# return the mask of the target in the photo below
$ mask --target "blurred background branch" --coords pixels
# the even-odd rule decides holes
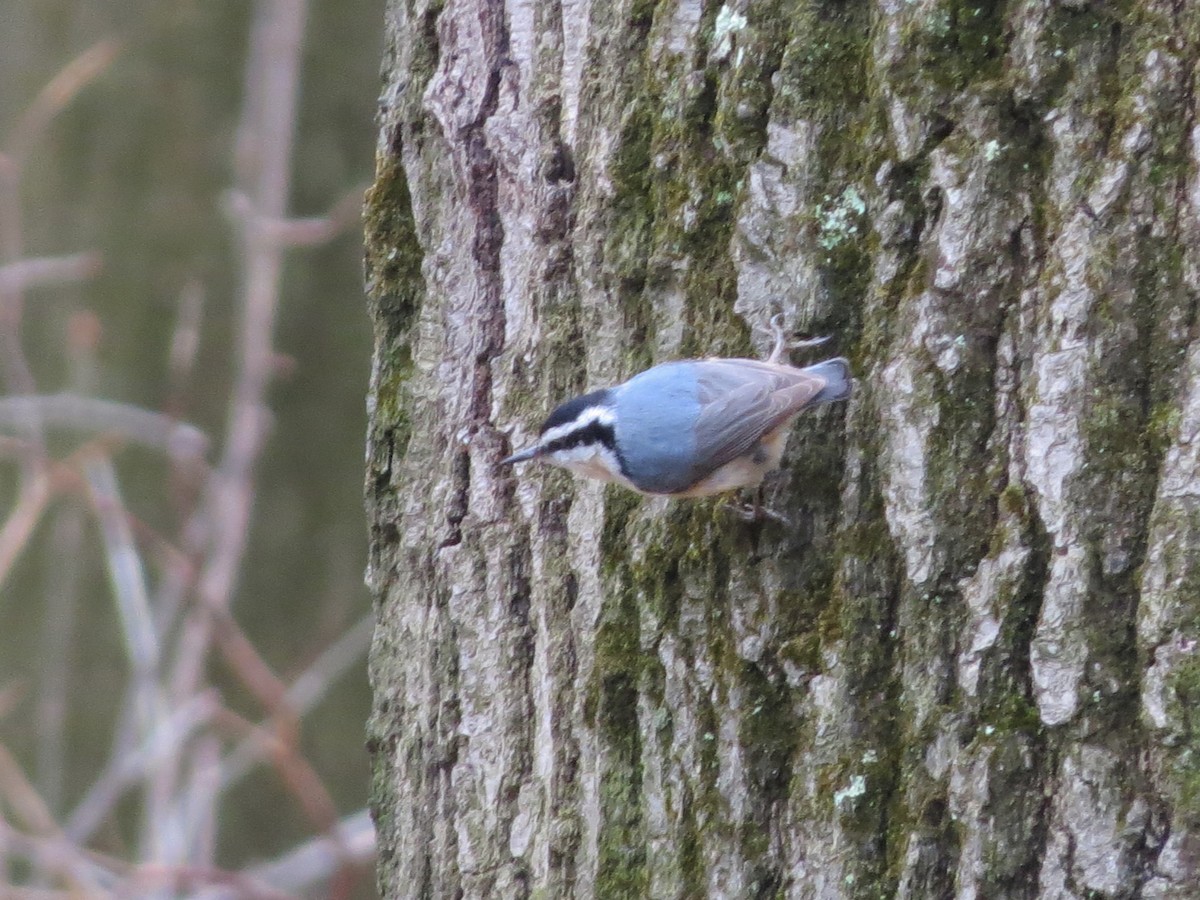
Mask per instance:
[[[361,747],[366,698],[363,661],[372,625],[359,583],[361,531],[358,470],[362,403],[354,400],[356,428],[312,429],[306,420],[333,423],[346,414],[345,396],[359,397],[368,337],[357,306],[321,310],[322,277],[290,278],[307,264],[288,251],[337,252],[337,266],[316,262],[351,299],[360,293],[356,226],[369,153],[373,63],[336,86],[360,99],[356,125],[308,134],[323,150],[308,151],[303,119],[314,110],[301,89],[307,22],[347,13],[303,0],[258,0],[249,21],[145,16],[111,23],[120,37],[97,41],[48,78],[26,103],[0,92],[0,401],[0,743],[0,894],[36,896],[372,896],[373,831],[364,807],[367,778]],[[73,169],[93,173],[91,152],[126,135],[116,122],[146,94],[124,89],[154,57],[149,46],[167,34],[191,48],[190,26],[214,42],[202,79],[165,78],[169,115],[193,116],[225,91],[231,128],[205,123],[224,147],[226,185],[194,188],[212,210],[224,205],[229,217],[192,216],[178,203],[187,177],[166,143],[158,150],[171,177],[151,189],[151,201],[169,213],[117,222],[65,186]],[[347,55],[361,56],[361,36],[324,31],[312,57],[345,77]],[[159,269],[188,255],[167,316],[138,292],[170,281]],[[45,33],[54,3],[0,38],[0,55]],[[174,254],[131,254],[124,232],[161,239],[165,229],[181,228]],[[318,159],[327,170],[304,180],[303,204],[327,214],[293,216],[296,170],[311,172]],[[330,357],[325,314],[355,329]],[[329,171],[330,147],[344,140],[351,151],[340,179]],[[245,40],[240,86],[229,77],[238,28]],[[224,235],[192,239],[181,230],[200,219]],[[378,3],[358,2],[365,34],[379,21]],[[94,249],[63,248],[66,233],[94,240]],[[128,369],[110,362],[120,348],[131,348]],[[329,465],[324,443],[353,461]],[[277,350],[281,323],[297,350]],[[297,427],[307,438],[271,449]],[[48,211],[72,222],[66,230],[44,220]],[[119,153],[100,162],[108,170],[124,166]],[[277,828],[254,827],[263,815],[277,819]],[[263,795],[286,797],[290,803],[262,803]],[[159,65],[184,65],[178,52]]]

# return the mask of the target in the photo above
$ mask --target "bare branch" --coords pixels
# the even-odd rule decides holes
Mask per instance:
[[[26,289],[39,285],[59,285],[93,276],[102,262],[96,253],[31,258],[24,255],[20,201],[22,168],[55,118],[114,59],[117,43],[103,40],[64,68],[30,105],[0,154],[0,378],[9,390],[0,400],[0,458],[16,457],[23,465],[20,490],[0,529],[0,584],[29,544],[53,499],[78,495],[91,500],[131,672],[105,766],[61,827],[58,822],[65,749],[61,732],[67,705],[61,680],[69,674],[72,567],[58,566],[60,606],[48,606],[43,655],[62,660],[39,694],[39,772],[46,775],[39,793],[16,767],[0,759],[0,808],[21,813],[0,821],[0,894],[20,890],[5,881],[34,878],[28,896],[88,895],[172,893],[274,898],[288,895],[252,871],[230,872],[217,865],[217,815],[230,770],[265,755],[320,836],[277,862],[302,867],[279,880],[309,884],[327,878],[327,896],[342,898],[373,851],[373,832],[365,815],[342,821],[321,776],[300,751],[300,718],[363,653],[372,630],[369,617],[354,625],[290,686],[279,679],[229,614],[246,550],[257,465],[272,422],[266,394],[283,358],[272,347],[285,248],[326,242],[359,219],[360,191],[350,192],[324,217],[289,220],[287,211],[306,0],[256,0],[232,198],[239,209],[237,235],[241,281],[236,376],[229,398],[224,447],[213,471],[204,462],[209,440],[197,428],[181,421],[187,384],[199,349],[203,291],[195,282],[183,289],[169,359],[167,414],[88,396],[87,377],[101,333],[100,320],[86,308],[73,316],[66,345],[77,377],[71,393],[40,394],[21,340]],[[182,535],[160,534],[125,506],[112,457],[115,446],[128,442],[163,452],[181,465],[170,467],[179,489]],[[215,641],[233,670],[265,706],[262,726],[224,711],[205,671]],[[104,857],[86,848],[126,799],[140,804],[142,841],[128,851],[141,865]],[[77,557],[86,507],[70,505],[59,520],[58,556]],[[83,440],[66,460],[47,454],[45,434],[53,429],[81,432]],[[235,753],[223,755],[223,723],[245,738]],[[153,597],[148,588],[161,566],[164,576]]]
[[[10,393],[36,394],[36,385],[21,343],[21,332],[24,304],[23,291],[0,289],[0,373]],[[0,153],[0,264],[12,264],[21,259],[23,246],[19,166],[15,160]],[[23,418],[17,423],[22,436],[26,438],[30,446],[23,463],[23,477],[27,481],[33,477],[39,458],[43,455],[40,424],[35,415],[26,410]]]
[[[49,476],[40,471],[24,482],[15,506],[0,530],[0,586],[4,583],[13,564],[27,544],[52,494]]]
[[[293,682],[286,695],[286,702],[301,715],[313,708],[324,696],[334,682],[353,665],[361,660],[369,647],[374,628],[375,619],[373,613],[368,613],[352,626],[335,642],[331,645]]]
[[[115,473],[110,461],[104,457],[94,456],[85,463],[86,476],[91,490],[105,548],[110,580],[116,599],[137,694],[150,703],[155,692],[154,677],[160,654],[159,642],[154,626],[142,563],[123,506]],[[142,711],[148,723],[153,713],[148,705]]]
[[[232,392],[224,450],[201,507],[187,527],[190,545],[208,553],[196,587],[202,602],[183,630],[171,685],[176,702],[195,692],[211,642],[211,614],[230,605],[246,545],[252,504],[255,467],[267,434],[266,391],[274,368],[273,332],[279,300],[283,250],[256,237],[251,229],[241,229],[242,272],[238,373]],[[257,217],[281,219],[286,215],[306,7],[304,0],[265,0],[257,5],[246,69],[244,101],[235,154],[236,190],[245,193]]]
[[[111,869],[97,861],[96,854],[82,851],[70,841],[56,835],[35,836],[22,833],[0,817],[0,846],[8,846],[28,861],[35,870],[50,875],[56,874],[70,885],[69,897],[102,895],[117,886],[121,865],[113,860]],[[9,889],[5,884],[6,896]]]
[[[326,836],[314,838],[273,861],[250,868],[247,873],[259,881],[288,892],[300,892],[314,884],[330,878],[347,860],[357,864],[367,864],[373,858],[375,850],[375,834],[368,810],[361,810],[339,821],[336,840]]]
[[[228,897],[240,900],[295,900],[292,896],[278,891],[246,874],[228,871],[215,867],[151,863],[139,866],[134,872],[134,877],[122,887],[127,891],[137,895],[142,895],[156,888],[171,887],[178,891],[197,891],[197,896],[210,897]]]
[[[67,393],[0,397],[0,429],[18,430],[30,417],[48,426],[64,427],[85,431],[115,434],[128,441],[166,452],[174,459],[186,460],[203,458],[208,446],[208,439],[201,430],[190,424],[175,421],[161,414],[128,404]]]
[[[0,266],[0,292],[20,292],[32,287],[63,284],[87,280],[99,273],[102,263],[100,253],[86,252],[67,256],[31,258],[19,260]]]
[[[255,730],[275,765],[282,779],[314,826],[325,831],[332,829],[337,821],[336,807],[324,784],[299,749],[299,716],[287,704],[285,687],[230,616],[225,613],[216,613],[218,644],[224,657],[243,683],[271,713],[270,731],[265,733],[261,727],[247,724]]]
[[[215,866],[218,823],[218,811],[221,797],[220,782],[222,765],[221,760],[221,743],[216,737],[206,736],[197,742],[187,783],[181,799],[183,828],[190,859],[200,865]]]
[[[270,218],[256,214],[250,197],[239,191],[229,191],[226,197],[226,207],[230,215],[245,227],[253,231],[257,237],[278,247],[306,247],[317,246],[328,242],[361,221],[362,198],[365,187],[361,186],[347,192],[325,216],[301,218]]]
[[[73,100],[85,87],[100,76],[114,60],[120,49],[120,43],[112,38],[104,38],[94,44],[67,64],[40,92],[18,121],[7,142],[7,152],[20,166],[50,124]]]
[[[17,265],[21,260],[23,247],[20,186],[20,172],[24,160],[50,123],[85,86],[101,74],[115,57],[119,46],[110,38],[98,42],[65,66],[41,91],[19,120],[8,141],[8,152],[0,155],[0,264]],[[11,393],[30,395],[36,393],[36,384],[21,345],[21,327],[24,303],[20,281],[13,287],[0,286],[0,370]],[[19,430],[32,446],[22,468],[24,481],[32,479],[42,453],[41,426],[34,408],[20,408]]]
[[[210,721],[220,708],[214,693],[205,691],[173,710],[143,742],[141,746],[130,752],[114,756],[69,817],[64,830],[70,839],[82,845],[110,814],[114,806],[128,787],[142,778],[153,767],[177,757],[184,742],[201,726]]]
[[[53,816],[38,793],[7,749],[0,745],[0,794],[5,800],[4,807],[13,810],[33,835],[23,835],[14,828],[10,829],[0,816],[0,828],[8,829],[4,836],[5,841],[21,843],[23,839],[31,842],[29,855],[42,863],[43,868],[58,871],[77,888],[92,880],[87,873],[90,866],[82,850],[64,839]]]
[[[286,703],[298,716],[302,716],[316,706],[332,686],[352,665],[361,660],[369,645],[374,626],[374,616],[367,614],[327,649],[292,683],[285,695]],[[265,755],[263,744],[254,738],[248,738],[227,755],[222,766],[222,786],[226,789],[245,775],[256,763],[261,762]]]
[[[4,746],[0,744],[0,792],[6,800],[5,807],[13,811],[20,819],[28,830],[41,834],[52,834],[58,830],[54,818],[35,788],[27,779],[18,763]]]
[[[112,463],[106,456],[93,455],[85,461],[85,471],[99,522],[112,591],[115,599],[130,668],[129,695],[132,701],[133,715],[128,721],[140,738],[152,734],[168,713],[156,680],[161,649],[151,610],[142,562],[124,508]],[[171,836],[161,816],[162,809],[148,803],[143,812],[142,859],[165,859],[161,844]],[[154,772],[147,772],[148,788],[154,788]]]

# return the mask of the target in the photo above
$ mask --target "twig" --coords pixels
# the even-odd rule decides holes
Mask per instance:
[[[252,202],[246,194],[238,191],[229,191],[226,197],[226,207],[232,217],[263,240],[279,247],[311,247],[327,243],[349,228],[361,221],[362,199],[366,186],[360,186],[348,192],[333,206],[325,216],[315,217],[277,219],[256,215]]]
[[[4,746],[0,744],[0,792],[6,800],[5,807],[13,811],[24,824],[27,829],[42,835],[57,833],[57,827],[54,817],[35,788],[27,779],[18,763]]]
[[[35,471],[29,479],[24,482],[14,508],[0,530],[0,586],[6,580],[13,564],[27,544],[52,494],[49,475],[42,471]]]
[[[242,682],[271,713],[270,732],[265,734],[262,728],[239,718],[230,721],[245,722],[245,726],[257,733],[284,782],[314,826],[324,831],[332,830],[337,820],[336,807],[323,782],[299,750],[299,717],[287,704],[285,687],[258,653],[256,649],[228,614],[216,613],[218,644],[225,659]]]
[[[285,697],[286,704],[298,716],[303,716],[323,698],[331,686],[356,662],[361,659],[369,646],[375,618],[368,613],[314,661],[288,688]],[[222,766],[222,787],[227,789],[243,777],[264,755],[261,742],[249,737],[227,755]]]
[[[220,783],[222,764],[220,743],[215,737],[207,736],[197,742],[193,755],[191,771],[182,801],[183,809],[183,828],[190,859],[200,865],[215,866],[218,819],[217,813],[221,796]]]
[[[68,818],[64,830],[69,839],[80,844],[85,843],[110,814],[116,803],[128,787],[144,777],[146,772],[177,757],[183,744],[197,729],[211,720],[220,706],[212,692],[204,692],[172,711],[140,745],[130,752],[112,756],[104,771],[95,780],[87,793]]]
[[[59,869],[78,888],[85,879],[86,861],[79,850],[63,839],[55,819],[38,793],[7,749],[0,745],[0,793],[6,801],[5,806],[13,811],[37,837],[49,842],[56,852],[47,856],[51,868]],[[16,833],[14,829],[6,836],[11,840]],[[5,823],[0,816],[0,825]]]
[[[137,406],[68,393],[38,395],[19,395],[0,397],[0,429],[15,430],[32,418],[46,425],[116,435],[124,440],[165,452],[175,459],[194,460],[203,458],[208,446],[208,439],[199,428]]]
[[[85,474],[91,491],[104,545],[111,584],[116,598],[124,638],[137,693],[147,705],[142,710],[148,724],[154,719],[153,698],[156,693],[154,679],[160,656],[159,640],[154,627],[142,563],[126,516],[118,513],[124,508],[111,462],[106,457],[94,456],[85,463]]]
[[[0,266],[0,292],[21,292],[32,287],[63,284],[86,280],[98,274],[101,268],[101,255],[95,252],[86,252],[67,256],[31,258],[19,260]]]
[[[39,93],[17,122],[7,142],[7,152],[18,164],[22,163],[53,120],[60,114],[85,87],[100,76],[117,56],[121,45],[113,38],[104,38],[94,44],[67,64]]]
[[[0,155],[0,265],[17,265],[23,256],[20,174],[23,162],[49,124],[85,86],[101,74],[115,57],[119,46],[110,38],[98,42],[70,62],[45,86],[18,121],[7,143],[7,152]],[[36,384],[21,345],[21,326],[24,304],[23,291],[19,283],[16,287],[0,286],[0,369],[10,393],[33,395],[36,391]],[[27,481],[34,477],[39,457],[43,457],[40,423],[33,408],[22,411],[24,417],[19,423],[20,430],[33,447],[23,465],[23,479]]]
[[[107,454],[102,441],[84,445],[64,462],[38,457],[36,474],[29,480],[24,482],[14,508],[0,529],[0,586],[4,583],[12,565],[23,550],[51,499],[62,491],[76,491],[91,497],[93,504],[106,505],[106,499],[90,494],[86,480],[77,472],[77,467],[85,466],[88,459],[97,456],[103,457]],[[106,510],[120,516],[139,537],[150,543],[163,559],[169,573],[177,573],[184,578],[191,576],[192,568],[186,556],[162,536],[133,516],[122,506],[114,507],[107,505]],[[0,437],[0,455],[10,454],[25,459],[31,446],[23,440]],[[1,406],[6,398],[0,398]]]
[[[37,871],[45,873],[58,873],[71,887],[69,897],[106,896],[118,883],[121,864],[111,860],[111,868],[98,862],[95,854],[82,851],[70,841],[56,836],[36,836],[25,834],[10,825],[0,816],[0,845],[12,848]]]
[[[369,812],[361,810],[339,821],[336,831],[336,840],[326,836],[315,838],[270,862],[254,866],[246,872],[259,881],[288,892],[299,893],[316,883],[330,878],[347,859],[358,864],[366,864],[373,858],[375,850],[375,835]]]
[[[213,547],[199,586],[204,602],[216,608],[228,605],[245,547],[254,469],[266,436],[264,402],[274,356],[272,336],[278,307],[283,249],[262,240],[252,228],[242,234],[242,248],[244,277],[239,368],[229,415],[226,442],[216,478]],[[240,124],[236,157],[239,190],[249,197],[256,217],[282,219],[286,213],[306,5],[304,0],[265,0],[258,6],[245,85],[246,104]]]
[[[13,396],[0,397],[0,433],[0,456],[16,456],[24,466],[16,504],[0,527],[0,583],[21,553],[54,497],[78,493],[92,500],[132,674],[106,766],[60,829],[54,819],[62,784],[47,777],[40,795],[0,763],[1,810],[18,809],[38,834],[25,834],[0,817],[0,894],[10,879],[45,875],[47,886],[64,884],[76,895],[103,891],[125,896],[181,891],[242,897],[284,897],[270,879],[302,888],[327,878],[327,897],[345,897],[357,868],[373,854],[373,831],[365,812],[341,821],[326,786],[299,748],[300,715],[316,704],[338,677],[362,656],[372,627],[368,616],[351,628],[289,687],[279,679],[229,614],[244,561],[258,464],[271,425],[266,390],[279,369],[272,344],[285,249],[328,241],[358,217],[359,192],[348,194],[324,218],[288,219],[287,203],[306,0],[259,0],[246,71],[245,103],[238,135],[235,195],[241,284],[237,371],[230,397],[222,454],[211,474],[205,467],[206,438],[198,429],[178,421],[197,352],[203,294],[195,284],[184,288],[170,358],[171,388],[166,415],[77,393],[40,395],[22,347],[21,326],[27,287],[87,278],[100,265],[97,255],[24,258],[19,204],[21,167],[57,114],[112,61],[117,44],[102,41],[66,67],[37,97],[10,136],[7,155],[0,155],[0,374]],[[231,770],[262,754],[271,759],[287,789],[322,835],[273,863],[239,873],[215,866],[217,810]],[[193,466],[177,472],[203,472],[179,508],[185,525],[178,545],[143,523],[124,505],[111,454],[116,441],[142,444]],[[134,866],[85,850],[87,843],[139,781],[143,835],[137,858],[155,862]],[[225,711],[207,683],[206,663],[215,643],[239,679],[248,686],[265,710],[264,725],[253,725]],[[62,770],[63,689],[47,680],[38,715],[45,724],[42,765]],[[70,617],[48,607],[54,617],[44,633],[46,657],[61,656],[61,677],[69,673]],[[86,432],[87,443],[62,462],[46,454],[44,432],[52,427]],[[84,311],[73,322],[70,345],[91,348],[99,336],[99,320]],[[72,507],[58,520],[64,544],[78,543],[83,513]],[[244,741],[225,757],[213,723],[234,723]],[[162,549],[162,586],[152,599],[147,589]],[[172,663],[167,709],[165,661]],[[182,628],[175,628],[181,609],[190,611]],[[69,582],[69,567],[57,571]]]
[[[186,528],[189,547],[206,554],[196,588],[201,601],[181,632],[171,690],[175,703],[193,694],[200,682],[212,635],[212,614],[230,605],[246,546],[253,495],[254,469],[264,444],[269,418],[264,400],[275,360],[272,339],[279,298],[284,249],[261,239],[253,229],[242,229],[239,235],[242,273],[238,370],[229,407],[225,443],[219,464],[208,482],[205,500]],[[244,83],[244,101],[235,152],[236,189],[249,197],[256,217],[281,220],[286,216],[306,5],[305,0],[264,0],[256,6]]]

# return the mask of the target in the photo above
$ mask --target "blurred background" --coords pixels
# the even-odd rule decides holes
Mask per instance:
[[[366,539],[361,500],[364,401],[371,340],[362,298],[359,203],[371,175],[383,0],[174,0],[18,0],[0,6],[0,741],[0,883],[41,895],[64,891],[370,896],[368,772],[362,732],[370,701],[364,672],[371,605],[362,583]],[[290,859],[292,876],[279,876],[269,863]]]

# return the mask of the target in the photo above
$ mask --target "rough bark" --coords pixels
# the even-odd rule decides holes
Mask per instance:
[[[376,703],[371,732],[383,893],[397,897],[1185,898],[1200,892],[1200,347],[1194,324],[1200,276],[1200,133],[1194,124],[1200,5],[1175,2],[762,0],[758,3],[392,0],[376,183],[368,199],[368,282],[376,330],[367,485],[379,626],[371,664]],[[795,520],[792,528],[740,524],[712,502],[645,501],[547,470],[498,471],[493,464],[562,398],[672,357],[757,353],[773,301],[800,331],[832,335],[860,378],[854,402],[809,416],[797,426],[769,502]]]

